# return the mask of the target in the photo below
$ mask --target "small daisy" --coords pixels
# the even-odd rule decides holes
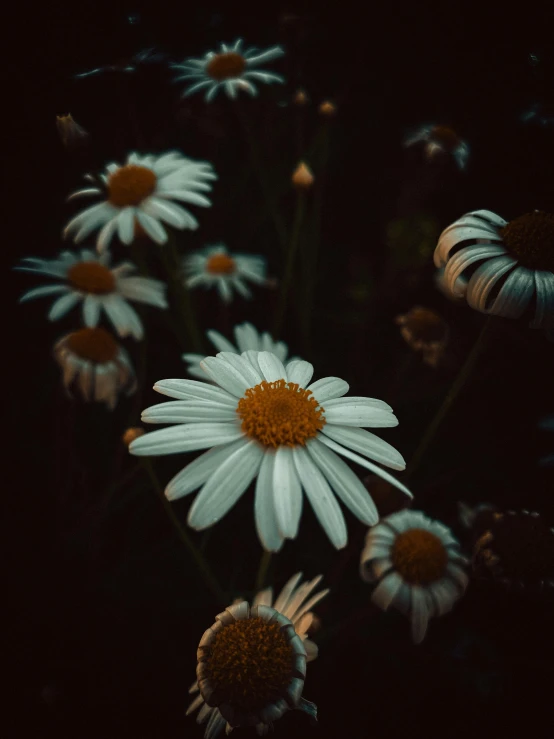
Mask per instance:
[[[171,423],[179,425],[147,434],[130,445],[131,453],[142,457],[209,449],[175,476],[164,491],[168,499],[175,500],[201,488],[189,512],[188,523],[194,529],[201,530],[213,525],[231,509],[251,483],[256,479],[255,516],[258,534],[263,546],[270,551],[278,551],[285,538],[293,539],[297,536],[302,510],[302,494],[304,490],[323,528],[337,549],[347,544],[347,530],[342,511],[332,491],[365,523],[374,524],[378,519],[377,509],[362,482],[338,455],[343,456],[378,474],[411,495],[400,482],[365,457],[397,470],[405,469],[405,461],[394,447],[361,427],[392,427],[398,424],[390,406],[380,400],[361,397],[343,397],[350,387],[344,380],[329,376],[310,384],[314,367],[304,360],[292,360],[285,366],[273,353],[249,351],[240,354],[222,352],[201,362],[201,367],[215,384],[181,379],[161,380],[154,387],[155,391],[179,400],[153,406],[143,411],[142,420],[147,423]]]
[[[531,328],[544,328],[550,339],[554,337],[554,214],[538,211],[526,214],[508,222],[490,211],[480,210],[467,213],[443,231],[439,239],[434,256],[435,266],[445,268],[444,279],[446,286],[452,294],[463,290],[467,301],[471,307],[481,312],[512,318],[519,318],[529,306],[534,305],[535,316]]]
[[[207,722],[205,739],[216,737],[225,728],[227,734],[236,726],[255,726],[259,735],[265,735],[274,722],[289,710],[303,710],[315,718],[317,714],[316,706],[302,698],[306,669],[307,656],[304,644],[290,619],[276,609],[262,603],[251,605],[244,601],[228,607],[216,617],[216,621],[203,635],[197,650],[197,680],[190,689],[190,693],[199,693],[188,708],[187,715],[199,708],[197,723]]]
[[[453,156],[459,168],[464,169],[468,160],[469,150],[467,143],[460,139],[458,135],[452,128],[441,125],[427,125],[422,127],[412,134],[408,136],[404,142],[404,146],[408,147],[421,142],[425,144],[425,155],[430,160],[441,154],[447,154]]]
[[[429,618],[446,614],[464,593],[469,580],[462,567],[467,563],[459,551],[459,544],[446,526],[430,519],[418,511],[404,510],[387,517],[369,530],[361,557],[360,570],[362,578],[369,583],[379,581],[372,595],[372,601],[385,611],[392,605],[411,619],[412,636],[415,643],[420,643],[426,635]]]
[[[140,226],[155,243],[164,244],[168,237],[162,221],[177,229],[196,229],[199,223],[188,211],[174,201],[181,201],[204,207],[211,206],[210,201],[200,191],[210,191],[212,186],[207,182],[217,178],[210,163],[189,160],[176,151],[159,156],[152,155],[142,156],[136,153],[129,154],[125,165],[112,163],[107,166],[105,174],[101,174],[98,179],[89,174],[85,177],[94,185],[72,194],[69,199],[92,195],[105,195],[105,200],[84,210],[69,222],[64,231],[64,237],[74,233],[74,241],[78,243],[93,231],[100,228],[97,241],[97,249],[101,252],[106,249],[116,231],[122,243],[129,245],[134,239],[136,226]]]
[[[167,309],[165,294],[166,287],[163,282],[150,278],[133,275],[137,268],[127,261],[110,269],[110,253],[98,255],[89,250],[83,249],[80,254],[64,251],[55,259],[26,258],[18,269],[22,271],[41,273],[61,279],[61,283],[31,289],[21,297],[20,302],[47,295],[62,294],[54,302],[47,317],[53,321],[62,317],[81,300],[85,326],[92,328],[98,324],[103,309],[121,338],[131,335],[139,341],[143,336],[143,327],[139,316],[127,301],[131,300]]]
[[[186,256],[183,260],[183,266],[186,276],[186,284],[190,289],[202,285],[207,288],[216,286],[221,299],[227,303],[231,301],[233,288],[247,300],[253,296],[243,281],[247,280],[263,286],[267,283],[266,270],[266,260],[261,256],[255,256],[240,254],[229,254],[225,246],[220,244],[209,247]]]
[[[118,394],[123,391],[128,395],[132,394],[136,388],[134,371],[128,354],[104,328],[84,328],[66,335],[55,344],[54,356],[63,371],[63,383],[69,393],[70,386],[75,383],[85,401],[105,402],[110,410],[114,408],[117,401]]]
[[[416,305],[406,314],[397,316],[395,321],[400,327],[400,332],[403,338],[413,351],[421,353],[425,363],[432,367],[436,368],[443,357],[448,341],[449,330],[444,320],[434,311]]]
[[[242,50],[242,40],[238,39],[232,47],[221,43],[219,52],[208,52],[202,59],[190,58],[179,64],[172,66],[184,73],[174,81],[190,80],[193,84],[184,91],[183,96],[188,96],[200,90],[206,90],[205,102],[211,102],[221,89],[231,98],[236,98],[239,91],[243,90],[253,96],[257,95],[257,89],[252,82],[257,81],[268,83],[284,83],[284,78],[279,75],[255,69],[257,67],[284,55],[284,51],[279,45],[262,52],[256,48]]]
[[[250,350],[257,351],[269,351],[276,355],[282,363],[286,360],[288,353],[288,346],[283,341],[274,341],[268,332],[259,333],[252,324],[246,322],[234,327],[235,346],[217,331],[209,330],[207,336],[216,349],[221,352],[225,351],[237,354]],[[206,381],[208,377],[199,365],[206,355],[187,353],[182,355],[182,359],[189,363],[188,374]]]

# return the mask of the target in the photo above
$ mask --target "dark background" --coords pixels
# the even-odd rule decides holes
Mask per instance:
[[[469,209],[487,208],[509,219],[535,208],[552,208],[553,127],[521,123],[520,114],[535,103],[553,104],[552,12],[540,3],[480,7],[465,3],[418,4],[281,6],[81,3],[15,7],[21,39],[6,68],[17,94],[6,158],[18,152],[5,177],[14,200],[3,217],[14,230],[4,251],[9,415],[4,430],[16,443],[6,463],[5,556],[8,610],[6,692],[8,708],[6,736],[140,738],[203,735],[185,711],[194,674],[196,643],[220,607],[207,595],[140,470],[111,496],[110,484],[133,469],[118,439],[128,420],[156,400],[149,389],[114,412],[67,402],[59,386],[58,369],[49,357],[53,341],[74,325],[75,315],[51,326],[45,319],[46,302],[15,305],[30,278],[10,271],[21,256],[54,256],[62,246],[59,230],[71,215],[64,196],[80,184],[81,174],[133,149],[181,148],[187,155],[212,161],[220,175],[209,214],[189,241],[192,248],[220,238],[239,251],[264,251],[277,275],[270,223],[253,224],[254,184],[225,209],[246,166],[236,127],[223,101],[207,108],[198,97],[183,105],[163,61],[139,66],[133,75],[112,70],[78,81],[74,75],[96,67],[118,64],[151,45],[175,62],[240,36],[259,47],[283,43],[288,55],[273,66],[287,76],[287,85],[267,88],[250,110],[263,142],[278,137],[268,161],[284,182],[299,158],[292,108],[287,102],[300,85],[313,101],[306,114],[306,141],[318,131],[317,103],[330,96],[337,104],[326,184],[320,290],[311,353],[317,373],[345,376],[354,392],[390,400],[400,420],[399,428],[382,434],[408,458],[482,325],[482,317],[445,300],[433,287],[431,259],[419,264],[390,257],[388,230],[393,219],[414,218],[439,231]],[[287,545],[271,569],[276,589],[300,568],[310,577],[322,571],[333,593],[317,610],[323,621],[320,656],[310,668],[305,695],[319,705],[319,724],[313,728],[302,714],[288,713],[275,728],[292,736],[485,736],[546,735],[553,681],[552,604],[474,582],[450,616],[432,622],[424,645],[412,647],[404,619],[369,608],[369,589],[358,579],[357,568],[364,528],[347,514],[351,544],[344,553],[334,553],[306,505],[298,540]],[[449,524],[461,538],[456,501],[535,509],[554,524],[552,473],[537,463],[553,447],[552,437],[536,425],[554,407],[552,345],[522,322],[500,321],[483,359],[412,483],[417,506]],[[260,548],[253,532],[251,500],[247,496],[204,541],[207,554],[228,592],[250,596]],[[416,303],[440,309],[450,322],[454,338],[450,366],[437,374],[409,356],[392,319]],[[467,174],[447,167],[429,178],[417,154],[408,155],[400,145],[407,129],[429,122],[452,124],[472,149]],[[154,315],[149,339],[145,389],[162,377],[183,375],[179,352]],[[258,328],[268,327],[273,297],[260,294],[255,314],[238,301],[228,316],[213,315],[205,296],[195,298],[204,328],[223,328],[256,314]],[[56,135],[55,116],[69,111],[91,134],[92,148],[69,157]],[[306,356],[292,319],[283,333],[293,353]],[[164,481],[180,466],[179,460],[161,460],[159,474]],[[189,499],[175,506],[184,522]]]

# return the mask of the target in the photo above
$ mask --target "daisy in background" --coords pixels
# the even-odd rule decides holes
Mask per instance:
[[[280,361],[284,362],[288,354],[288,347],[283,341],[274,341],[268,332],[259,333],[252,324],[246,322],[234,327],[234,332],[236,347],[219,332],[212,330],[207,331],[207,336],[216,349],[221,352],[225,351],[237,354],[250,350],[259,351],[269,351],[276,355]],[[189,375],[205,380],[209,379],[200,365],[205,355],[187,353],[182,355],[182,359],[190,364],[187,369]]]
[[[253,96],[257,95],[257,89],[253,82],[273,83],[271,82],[284,83],[284,78],[277,74],[255,69],[260,65],[267,63],[284,55],[284,50],[279,45],[262,52],[256,48],[242,49],[242,40],[238,39],[232,46],[221,44],[219,51],[210,51],[201,58],[193,58],[187,59],[181,64],[171,65],[176,69],[184,72],[174,81],[189,80],[192,84],[183,92],[183,96],[189,96],[200,90],[205,90],[205,102],[211,102],[219,91],[223,90],[228,97],[236,98],[239,91],[244,91]]]
[[[419,306],[414,306],[408,313],[399,315],[395,319],[395,323],[400,326],[400,332],[404,340],[413,351],[421,353],[424,362],[435,369],[440,364],[448,343],[449,331],[448,326],[441,316],[429,309]]]
[[[528,213],[508,222],[489,210],[479,210],[467,213],[444,230],[440,236],[434,255],[435,266],[444,269],[444,285],[452,294],[463,295],[471,307],[481,312],[509,318],[519,318],[530,306],[534,307],[534,317],[530,327],[544,329],[550,339],[554,338],[554,214],[538,211]]]
[[[192,253],[184,257],[182,263],[186,278],[186,284],[188,288],[194,288],[200,286],[207,288],[216,287],[221,300],[227,303],[231,302],[233,295],[233,289],[248,300],[253,296],[245,284],[245,280],[261,285],[268,284],[266,273],[266,261],[264,257],[258,255],[254,256],[242,254],[229,254],[224,245],[218,244]]]
[[[78,389],[85,401],[105,402],[110,410],[114,409],[119,394],[124,391],[128,396],[136,390],[135,374],[128,354],[115,340],[109,332],[99,328],[84,328],[70,333],[61,338],[54,347],[54,356],[63,371],[63,383],[69,394],[73,385]]]
[[[420,644],[425,636],[429,618],[447,613],[464,593],[469,580],[462,567],[468,563],[460,553],[458,543],[448,528],[441,523],[430,519],[418,511],[404,510],[386,517],[368,531],[366,543],[361,555],[360,572],[363,580],[377,584],[372,594],[372,601],[385,611],[392,605],[411,620],[413,642]]]
[[[465,169],[469,155],[469,148],[466,142],[460,139],[458,135],[452,128],[441,125],[425,125],[420,128],[408,136],[404,142],[404,147],[410,147],[418,143],[423,143],[425,146],[424,150],[427,159],[431,160],[440,155],[449,155],[453,157],[461,170]]]
[[[93,185],[72,194],[68,199],[84,196],[102,195],[105,199],[81,212],[68,223],[64,231],[64,237],[71,235],[77,244],[94,231],[100,229],[97,240],[97,248],[100,253],[105,250],[116,232],[121,242],[128,245],[134,240],[136,227],[140,226],[149,237],[158,244],[166,243],[168,236],[162,222],[178,229],[197,229],[198,223],[191,213],[176,202],[180,201],[207,208],[211,203],[201,192],[211,191],[212,185],[208,182],[217,179],[212,167],[208,162],[194,161],[186,158],[178,152],[173,151],[159,156],[151,155],[142,156],[136,153],[129,154],[125,165],[113,163],[107,165],[105,173],[96,178],[90,174],[85,176]]]
[[[304,490],[322,526],[335,548],[343,548],[347,542],[347,530],[342,511],[333,493],[362,521],[371,525],[378,521],[377,510],[364,485],[339,455],[344,456],[386,479],[412,497],[405,487],[371,460],[398,470],[405,469],[405,461],[394,447],[361,427],[392,427],[399,424],[390,407],[382,400],[360,397],[343,397],[350,388],[345,381],[336,377],[326,377],[311,383],[314,367],[304,360],[292,360],[285,366],[273,353],[248,351],[238,355],[227,351],[203,360],[200,365],[213,383],[179,379],[162,380],[155,384],[154,390],[177,400],[153,406],[143,411],[142,420],[147,423],[169,423],[178,425],[144,435],[130,445],[130,453],[140,456],[154,456],[209,449],[179,472],[167,485],[165,493],[169,500],[175,500],[201,488],[188,514],[188,524],[198,531],[217,523],[232,507],[255,479],[255,519],[259,538],[267,551],[278,551],[286,538],[296,539],[301,516]]]
[[[62,281],[54,284],[31,289],[21,296],[20,303],[42,296],[59,295],[52,305],[48,315],[49,320],[57,320],[62,317],[78,303],[82,302],[83,321],[86,327],[94,328],[99,323],[101,311],[105,312],[119,335],[123,337],[130,335],[139,341],[144,336],[143,327],[139,316],[127,301],[130,300],[163,308],[167,308],[165,283],[157,280],[131,274],[137,269],[131,262],[125,262],[111,269],[109,252],[99,255],[90,250],[84,249],[79,252],[64,251],[56,259],[25,258],[17,270],[49,275]]]

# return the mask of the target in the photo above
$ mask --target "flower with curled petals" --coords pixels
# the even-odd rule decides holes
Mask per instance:
[[[408,136],[404,142],[404,147],[410,147],[416,144],[423,143],[425,156],[429,161],[440,155],[449,155],[453,157],[459,169],[463,170],[466,166],[469,155],[469,148],[466,142],[459,138],[458,134],[450,127],[442,125],[425,125],[420,128]]]

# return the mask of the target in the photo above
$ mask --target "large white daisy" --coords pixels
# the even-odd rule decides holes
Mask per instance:
[[[452,294],[464,295],[470,306],[478,311],[510,318],[519,318],[532,304],[535,313],[531,328],[544,328],[549,338],[554,339],[554,215],[546,212],[534,211],[507,222],[491,211],[479,210],[465,214],[442,232],[434,256],[435,266],[444,268],[444,285]]]
[[[79,253],[67,251],[61,253],[56,259],[25,258],[17,270],[48,275],[64,281],[55,284],[34,288],[23,294],[20,302],[43,296],[60,295],[51,306],[48,317],[52,322],[62,317],[79,302],[82,302],[83,322],[88,327],[96,327],[103,309],[121,338],[130,335],[137,339],[143,338],[143,327],[139,316],[127,301],[131,300],[167,309],[166,285],[159,280],[135,275],[136,267],[128,261],[110,268],[110,256],[107,252],[101,255],[83,248]]]
[[[225,302],[231,302],[233,294],[233,289],[248,300],[252,295],[245,283],[246,280],[262,285],[267,284],[266,269],[266,261],[261,255],[229,254],[224,245],[218,244],[193,253],[184,257],[183,262],[187,287],[192,288],[200,286],[207,288],[216,287],[220,297]]]
[[[231,98],[236,98],[240,90],[247,92],[252,96],[257,95],[257,89],[253,82],[273,83],[271,82],[284,83],[283,76],[255,69],[260,65],[278,58],[284,55],[284,51],[279,45],[263,51],[256,48],[242,49],[242,40],[238,39],[233,45],[220,44],[220,51],[210,51],[201,58],[193,58],[187,59],[181,64],[172,65],[183,72],[175,81],[190,80],[191,86],[185,89],[182,96],[188,96],[204,89],[206,102],[212,101],[221,89]]]
[[[72,233],[75,242],[80,242],[93,231],[100,229],[97,240],[97,247],[100,252],[106,249],[116,231],[121,242],[128,245],[134,240],[137,227],[141,227],[151,239],[160,244],[166,243],[168,237],[162,222],[178,229],[197,229],[198,223],[190,212],[174,201],[181,201],[203,207],[211,206],[210,200],[200,193],[212,190],[210,181],[217,178],[210,163],[186,159],[178,152],[173,151],[160,156],[150,155],[144,156],[134,153],[128,155],[126,164],[121,165],[114,163],[107,165],[105,173],[96,178],[91,175],[85,176],[93,185],[72,194],[69,199],[83,196],[104,195],[103,201],[81,212],[68,223],[64,231],[65,238]]]
[[[248,351],[239,355],[222,352],[201,362],[202,369],[217,386],[192,380],[170,379],[155,383],[154,390],[178,400],[153,406],[143,411],[142,418],[145,423],[170,423],[179,425],[147,434],[131,443],[130,450],[134,455],[153,456],[210,448],[175,476],[164,491],[169,500],[175,500],[202,488],[189,511],[188,522],[193,529],[202,530],[214,524],[227,513],[256,477],[255,516],[259,539],[268,551],[278,551],[285,538],[296,538],[299,528],[304,490],[321,524],[335,547],[342,548],[347,544],[347,530],[342,511],[333,493],[362,521],[371,525],[378,521],[377,510],[363,483],[338,455],[342,455],[379,475],[410,495],[406,488],[374,462],[399,470],[405,467],[404,459],[393,446],[360,427],[391,427],[399,424],[390,407],[382,400],[360,397],[344,397],[350,386],[338,377],[326,377],[310,384],[314,367],[304,360],[292,360],[285,366],[273,353]]]
[[[383,519],[369,530],[361,557],[360,570],[363,579],[377,585],[372,594],[372,601],[385,611],[392,605],[411,619],[412,636],[415,643],[420,643],[426,634],[429,618],[446,614],[464,593],[469,580],[463,568],[468,562],[460,553],[458,543],[446,526],[430,519],[420,512],[412,510],[402,510]]]

